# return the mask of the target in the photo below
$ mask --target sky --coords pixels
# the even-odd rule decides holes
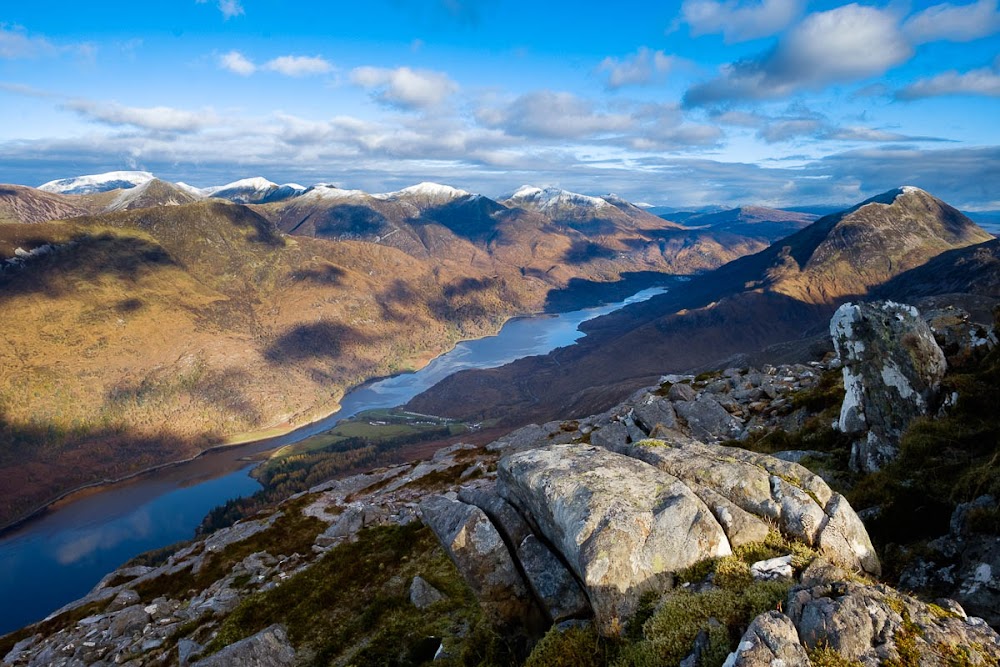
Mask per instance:
[[[965,210],[1000,210],[1000,10],[998,0],[946,3],[894,0],[877,4],[760,0],[633,1],[393,0],[302,2],[270,0],[158,0],[87,3],[50,1],[7,3],[0,9],[0,181],[35,186],[56,178],[123,169],[147,170],[164,179],[204,187],[253,176],[306,185],[321,182],[379,193],[430,180],[495,197],[529,183],[591,194],[615,193],[634,201],[664,206],[848,204],[904,184],[919,186]]]

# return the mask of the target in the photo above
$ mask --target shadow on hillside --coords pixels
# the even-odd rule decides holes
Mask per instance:
[[[20,295],[39,293],[54,298],[88,284],[107,278],[133,283],[154,272],[168,267],[179,266],[160,245],[138,238],[105,233],[75,235],[69,243],[61,244],[47,254],[25,258],[18,266],[10,266],[0,274],[0,301]],[[19,244],[27,248],[36,248],[47,244],[47,239],[25,239]]]
[[[380,309],[383,318],[390,321],[404,323],[414,319],[413,308],[421,305],[425,299],[411,286],[401,279],[396,279],[390,285],[377,295],[375,299]]]
[[[582,264],[599,259],[614,259],[618,253],[614,250],[593,242],[584,240],[575,240],[564,254],[563,259],[565,263],[576,265]]]
[[[498,279],[494,277],[477,278],[467,277],[452,282],[447,284],[443,287],[443,296],[448,299],[460,297],[482,292],[488,290],[497,285]]]
[[[337,357],[342,353],[346,346],[365,342],[371,340],[369,336],[350,326],[337,322],[326,320],[314,323],[298,325],[278,337],[266,348],[264,356],[272,364],[282,364],[298,362],[311,359],[328,359]]]
[[[388,225],[387,217],[369,207],[348,204],[344,204],[329,209],[318,222],[313,223],[313,236],[320,238],[326,238],[337,239],[347,237],[364,237],[384,234]],[[297,225],[290,233],[296,233],[299,227]]]
[[[474,242],[487,243],[495,236],[497,222],[493,215],[507,208],[486,197],[465,197],[465,198],[424,210],[420,216],[406,221],[412,224],[420,224],[435,223],[444,226],[458,236]]]
[[[297,282],[307,281],[325,285],[341,285],[346,274],[345,270],[333,264],[324,263],[323,265],[315,268],[304,269],[296,271],[291,274],[291,278]]]

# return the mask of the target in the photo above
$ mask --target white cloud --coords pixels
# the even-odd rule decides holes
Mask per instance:
[[[459,89],[459,85],[444,73],[427,70],[415,70],[408,67],[400,67],[395,69],[372,67],[358,67],[351,71],[351,81],[357,85],[373,91],[375,98],[388,105],[404,109],[418,109],[438,106]]]
[[[280,73],[287,76],[299,77],[327,73],[333,69],[332,64],[320,56],[293,56],[289,55],[276,58],[269,61],[264,65],[264,69]]]
[[[690,106],[745,100],[773,99],[787,96],[805,88],[821,88],[832,83],[851,81],[877,75],[907,60],[914,51],[900,32],[896,18],[890,11],[851,4],[828,11],[811,14],[791,30],[775,49],[755,59],[740,61],[723,67],[721,77],[690,87],[685,96],[685,103]]]
[[[567,92],[557,92],[544,90],[524,94],[508,104],[499,106],[483,106],[477,112],[477,120],[488,127],[501,128],[512,135],[541,138],[582,139],[612,132],[619,132],[633,127],[633,121],[628,115],[603,113],[595,110],[592,103]]]
[[[726,42],[731,43],[764,37],[777,33],[788,25],[801,14],[804,3],[800,0],[769,0],[751,1],[728,0],[721,2],[714,0],[686,0],[681,7],[681,16],[691,29],[691,34],[695,36],[706,34],[722,33]]]
[[[224,19],[228,20],[237,16],[245,15],[245,11],[243,6],[241,0],[218,0],[217,7],[222,14]],[[204,4],[208,2],[208,0],[196,0],[196,4]]]
[[[72,100],[63,106],[93,120],[113,126],[128,125],[154,131],[177,132],[194,132],[215,121],[214,115],[211,111],[196,112],[186,111],[168,107],[128,107],[115,102],[105,103],[86,100]]]
[[[260,70],[275,72],[290,77],[301,77],[326,73],[334,69],[330,62],[319,56],[302,56],[288,55],[275,58],[259,66],[240,52],[234,50],[219,56],[218,61],[221,68],[242,76],[249,76]]]
[[[608,56],[596,67],[599,73],[606,73],[607,77],[606,86],[611,89],[615,89],[629,85],[646,85],[663,79],[670,70],[677,65],[679,59],[675,56],[665,54],[662,50],[654,51],[646,47],[640,47],[636,53],[622,60]]]
[[[242,76],[248,76],[254,73],[257,69],[255,64],[238,51],[234,50],[220,56],[219,59],[219,65],[224,69]]]
[[[1000,57],[994,67],[985,67],[962,73],[955,71],[948,71],[929,78],[921,79],[898,91],[895,95],[897,99],[908,100],[947,95],[971,95],[995,97],[1000,97],[1000,62]]]
[[[22,27],[0,23],[0,59],[27,59],[45,57],[53,57],[68,53],[90,61],[96,56],[97,48],[91,43],[80,43],[64,45],[55,44],[45,37],[37,35],[31,35]]]
[[[979,0],[973,3],[964,5],[956,5],[945,3],[933,6],[910,17],[903,25],[903,32],[913,43],[921,43],[942,40],[965,42],[985,37],[1000,31],[1000,11],[998,11],[997,0]]]

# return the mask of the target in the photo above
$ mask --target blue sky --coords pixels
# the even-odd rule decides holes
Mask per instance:
[[[962,208],[1000,210],[1000,12],[996,2],[852,4],[795,0],[686,0],[682,2],[518,2],[499,0],[374,0],[365,3],[281,2],[274,0],[156,0],[148,1],[9,3],[0,11],[0,181],[36,185],[54,178],[119,169],[145,169],[167,179],[205,187],[259,174],[278,182],[325,183],[382,192],[429,179],[495,196],[531,182],[593,194],[611,192],[659,205],[849,203],[902,184],[916,184]]]

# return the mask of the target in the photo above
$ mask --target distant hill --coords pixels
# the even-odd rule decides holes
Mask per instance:
[[[588,336],[575,346],[487,371],[468,371],[454,375],[410,402],[410,409],[470,419],[506,419],[513,423],[547,419],[550,415],[585,414],[606,408],[638,387],[649,385],[664,371],[681,371],[820,331],[839,302],[864,295],[901,274],[917,269],[945,253],[992,241],[992,237],[957,210],[919,189],[905,187],[879,195],[846,211],[823,218],[761,252],[734,261],[667,294],[584,324]]]

